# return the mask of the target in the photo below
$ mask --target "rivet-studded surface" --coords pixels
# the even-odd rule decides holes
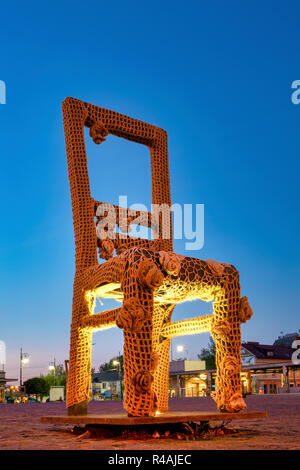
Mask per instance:
[[[211,331],[216,343],[217,383],[214,397],[221,411],[239,411],[246,408],[241,394],[240,371],[241,366],[240,353],[241,342],[240,324],[251,317],[252,311],[246,297],[241,298],[238,272],[233,266],[211,260],[203,261],[173,253],[171,217],[163,219],[147,212],[135,211],[96,201],[91,197],[83,129],[85,125],[90,128],[90,136],[96,144],[101,144],[112,134],[148,146],[150,150],[152,183],[152,204],[171,206],[168,161],[167,133],[162,129],[114,112],[71,98],[67,98],[63,103],[63,113],[75,236],[76,253],[75,258],[76,269],[74,283],[69,368],[67,390],[67,406],[70,415],[81,411],[89,399],[91,368],[91,340],[93,331],[117,325],[123,329],[125,385],[124,406],[130,416],[151,416],[157,411],[166,411],[168,406],[168,381],[170,340],[174,336]],[[176,303],[195,299],[213,301],[214,315],[179,322],[171,323],[171,316]],[[110,296],[122,301],[122,307],[110,311],[94,314],[97,292],[107,292],[111,285]],[[130,231],[131,222],[137,223],[137,216],[139,225],[152,226],[156,235],[154,240],[147,240],[121,235]],[[97,246],[100,257],[108,260],[99,265],[97,254]],[[121,232],[115,233],[116,224]]]

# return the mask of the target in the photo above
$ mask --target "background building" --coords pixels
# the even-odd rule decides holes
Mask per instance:
[[[5,395],[6,383],[9,382],[17,381],[17,379],[6,378],[5,375],[6,354],[6,349],[5,342],[1,340],[0,343],[0,403],[6,402],[5,401]]]
[[[198,397],[210,394],[212,383],[212,379],[213,371],[207,371],[205,361],[197,360],[179,360],[170,362],[169,377],[169,397]]]
[[[121,376],[118,372],[113,371],[109,372],[104,372],[96,373],[92,374],[92,398],[96,399],[105,398],[121,398],[121,394],[122,380]]]
[[[263,345],[258,342],[252,342],[242,343],[242,382],[245,393],[258,393],[260,394],[289,392],[293,393],[300,392],[300,365],[293,364],[292,359],[292,355],[296,350],[286,345],[288,342],[284,340],[283,344],[276,340],[273,345]],[[285,338],[292,336],[286,335]],[[289,344],[293,344],[291,340]]]
[[[241,357],[242,363],[241,377],[243,394],[290,393],[300,393],[300,364],[294,364],[292,361],[292,354],[296,351],[291,346],[292,342],[297,338],[297,334],[291,333],[278,338],[273,345],[264,345],[257,342],[252,342],[242,343]],[[192,397],[209,396],[215,387],[216,369],[206,369],[205,361],[176,360],[170,362],[169,377],[169,397]]]
[[[292,347],[292,344],[294,340],[300,339],[300,333],[299,335],[300,330],[297,331],[299,332],[290,333],[283,335],[283,333],[275,340],[274,345],[283,345],[288,347]]]
[[[271,346],[252,341],[242,343],[241,356],[242,365],[241,376],[243,394],[290,393],[300,393],[300,364],[294,364],[291,357],[296,350],[291,347],[295,339],[300,339],[299,333],[289,333],[278,337]],[[207,368],[207,363],[203,360],[194,360],[180,359],[170,362],[169,371],[169,397],[198,397],[209,396],[215,388],[216,370]],[[115,371],[105,371],[92,374],[92,395],[93,399],[108,398],[121,398],[121,384],[123,384],[123,373],[121,368],[121,372]],[[213,358],[214,354],[213,347],[210,352]],[[109,365],[113,367],[113,359]],[[207,362],[213,364],[215,360]]]

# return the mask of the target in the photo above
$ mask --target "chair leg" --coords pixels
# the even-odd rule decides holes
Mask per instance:
[[[212,335],[216,343],[216,365],[217,369],[216,388],[213,397],[217,403],[219,410],[227,412],[237,412],[247,408],[242,397],[240,372],[241,370],[241,346],[240,315],[240,287],[238,277],[238,271],[234,270],[227,278],[220,289],[215,296],[214,305],[214,310],[215,316],[212,325]]]
[[[128,298],[125,294],[126,290],[124,292],[124,300],[122,312],[117,320],[117,325],[123,328],[124,342],[123,352],[124,360],[125,383],[124,406],[130,416],[149,416],[154,414],[156,408],[155,401],[155,395],[152,389],[153,377],[152,373],[153,355],[152,332],[152,321],[153,299],[151,294],[137,295]],[[131,312],[134,315],[141,311],[139,326],[135,318],[132,327],[127,328],[125,323],[127,319],[126,315]],[[139,294],[136,290],[135,294]]]
[[[156,359],[153,343],[153,291],[157,282],[161,283],[164,277],[152,262],[144,258],[141,250],[133,249],[128,254],[128,262],[123,274],[122,284],[121,284],[124,296],[122,309],[117,317],[116,322],[118,327],[123,328],[124,342],[124,361],[125,383],[124,406],[130,416],[149,416],[155,413],[157,406],[157,398],[153,388],[153,375]]]
[[[168,399],[169,377],[169,363],[171,338],[162,338],[161,333],[163,325],[169,322],[175,306],[173,305],[155,304],[153,314],[153,348],[156,356],[156,360],[154,366],[154,376],[153,389],[157,397],[157,408],[159,412],[168,411]]]
[[[92,333],[90,329],[80,327],[80,321],[83,316],[88,313],[88,307],[84,298],[80,294],[80,289],[79,292],[74,291],[73,308],[70,345],[70,355],[68,376],[67,389],[67,405],[68,415],[87,415],[87,408],[90,397],[91,371],[91,355]]]

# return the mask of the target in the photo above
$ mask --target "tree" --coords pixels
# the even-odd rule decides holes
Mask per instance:
[[[46,381],[50,392],[50,387],[55,385],[56,386],[62,386],[66,387],[66,376],[64,368],[64,366],[60,364],[55,366],[55,369],[51,370],[47,375],[41,375],[40,377],[44,379]]]
[[[123,355],[112,358],[109,362],[104,363],[99,366],[99,372],[106,372],[116,370],[119,372],[119,370],[123,371]],[[113,363],[114,361],[118,361],[120,364],[120,366],[118,365],[114,365]],[[120,369],[118,368],[120,367]]]
[[[199,360],[204,360],[206,363],[206,369],[216,369],[216,348],[215,343],[212,337],[210,336],[207,348],[203,348],[197,356]]]
[[[27,394],[31,395],[32,394],[38,396],[48,396],[49,394],[50,387],[44,377],[34,377],[24,382],[25,389]]]
[[[60,364],[55,366],[55,369],[51,370],[47,375],[40,375],[49,383],[49,387],[54,385],[59,386],[66,386],[66,376],[64,368],[64,366]]]

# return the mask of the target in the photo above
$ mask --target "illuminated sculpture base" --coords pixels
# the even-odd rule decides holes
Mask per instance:
[[[41,417],[41,422],[68,424],[78,424],[121,425],[127,426],[130,425],[138,425],[170,423],[219,421],[236,420],[245,420],[263,418],[267,417],[267,411],[230,413],[210,412],[192,412],[182,411],[180,412],[170,412],[162,413],[156,416],[150,417],[129,417],[125,414],[97,415],[60,416],[49,416]]]

